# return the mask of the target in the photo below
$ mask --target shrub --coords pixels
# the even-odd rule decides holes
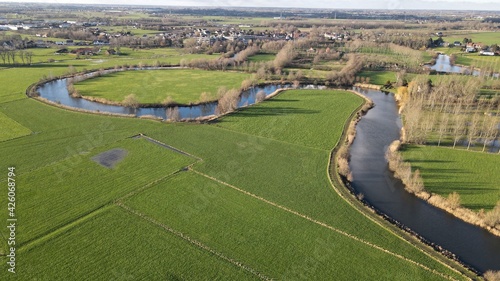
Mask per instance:
[[[413,174],[411,183],[409,184],[408,188],[414,193],[418,193],[423,191],[424,190],[424,186],[423,181],[420,174],[420,170],[417,169]]]
[[[82,96],[79,92],[79,91],[75,89],[71,94],[71,97],[76,98],[82,98]]]
[[[500,223],[500,202],[499,200],[493,210],[490,211],[485,214],[484,222],[489,226],[493,227]]]
[[[484,275],[485,280],[490,281],[500,281],[500,271],[495,271],[489,270],[485,272]]]
[[[199,100],[200,103],[205,103],[209,101],[210,101],[210,93],[206,92],[202,92],[200,95]]]
[[[162,102],[163,105],[170,105],[175,103],[175,102],[171,96],[167,96]]]
[[[139,102],[135,94],[129,94],[131,95],[127,95],[122,102],[123,105],[127,107],[131,107],[136,108],[139,106]]]
[[[347,159],[339,156],[337,160],[338,172],[341,175],[346,177],[350,174],[350,170],[349,166],[348,161]]]
[[[449,194],[447,200],[447,201],[452,209],[456,209],[456,208],[460,207],[460,195],[456,192],[452,192],[454,193]]]

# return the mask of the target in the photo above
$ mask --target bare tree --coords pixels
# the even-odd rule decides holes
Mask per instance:
[[[486,115],[483,129],[484,133],[483,147],[482,151],[484,152],[488,143],[493,141],[497,138],[499,134],[498,125],[498,121],[495,117],[491,116],[487,116]]]
[[[1,48],[0,51],[0,57],[2,60],[4,65],[5,63],[6,65],[7,55],[7,50],[6,50],[3,48]]]
[[[21,58],[22,64],[25,64],[25,54],[24,56],[25,52],[22,50],[21,49],[18,53],[20,60]]]
[[[275,69],[280,70],[287,65],[295,58],[297,54],[294,50],[293,43],[289,42],[291,43],[286,44],[278,53],[275,58],[273,62]]]
[[[454,117],[453,119],[454,123],[452,128],[453,134],[453,138],[454,142],[453,144],[453,148],[455,148],[458,141],[463,138],[465,126],[464,114],[463,116],[462,112],[462,108],[461,104],[457,104],[455,107],[454,112]]]
[[[236,89],[232,89],[228,91],[220,98],[219,98],[217,107],[216,112],[218,114],[223,114],[228,113],[236,109],[238,104],[239,96],[240,92]]]
[[[15,57],[16,59],[16,50],[10,50],[7,52],[9,63],[11,62],[13,64],[17,63],[16,62]]]
[[[472,143],[477,136],[480,131],[481,127],[481,122],[480,117],[478,112],[476,111],[473,115],[467,130],[467,142],[468,140],[467,150],[469,150]]]
[[[449,121],[449,115],[447,114],[442,114],[438,130],[439,136],[438,142],[438,146],[440,146],[442,139],[443,135],[448,131]]]

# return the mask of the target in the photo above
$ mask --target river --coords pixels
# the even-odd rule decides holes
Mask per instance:
[[[132,115],[138,117],[148,115],[163,119],[167,119],[166,112],[167,107],[142,107],[136,108],[113,105],[109,105],[80,98],[71,97],[68,92],[66,85],[67,79],[59,79],[54,81],[44,84],[37,90],[41,97],[62,105],[74,108],[103,113]],[[217,107],[217,102],[210,102],[208,103],[191,106],[178,106],[180,118],[185,119],[204,117],[214,115]],[[243,107],[255,103],[255,96],[260,91],[264,91],[266,96],[276,91],[277,89],[290,87],[290,84],[282,85],[273,85],[258,86],[242,92],[238,103],[238,107]]]
[[[365,200],[379,210],[410,228],[426,239],[457,255],[462,262],[481,272],[491,269],[500,270],[500,238],[479,227],[466,223],[442,210],[435,207],[405,191],[401,181],[394,178],[385,159],[385,152],[390,143],[399,138],[401,122],[393,95],[374,90],[355,89],[375,102],[375,106],[358,123],[356,137],[351,148],[351,160],[350,164],[354,179],[352,183],[353,188],[364,195]]]

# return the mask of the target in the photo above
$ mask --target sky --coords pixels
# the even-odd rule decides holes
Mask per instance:
[[[136,5],[169,6],[193,6],[197,7],[202,6],[225,7],[281,7],[290,8],[294,7],[301,8],[318,8],[341,9],[378,9],[395,10],[418,9],[433,9],[438,10],[442,9],[451,10],[479,10],[500,11],[500,0],[356,0],[312,0],[308,1],[300,0],[275,0],[271,1],[267,0],[0,0],[0,2],[21,2],[54,3],[102,4],[110,4],[121,5],[125,4]]]

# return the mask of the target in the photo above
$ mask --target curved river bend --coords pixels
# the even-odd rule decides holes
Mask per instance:
[[[379,210],[410,228],[426,239],[439,245],[456,255],[461,261],[479,271],[484,272],[491,269],[500,270],[500,238],[483,229],[464,222],[440,209],[433,206],[405,191],[401,181],[394,178],[384,157],[387,148],[391,142],[399,138],[401,123],[393,95],[374,90],[355,89],[372,100],[376,104],[358,123],[356,137],[351,148],[351,160],[350,165],[353,175],[352,187],[358,192],[363,193],[365,200]]]
[[[500,239],[487,231],[464,222],[414,196],[405,191],[401,181],[394,178],[392,172],[388,170],[388,166],[384,156],[387,148],[391,142],[399,138],[401,124],[393,94],[385,94],[380,91],[373,90],[355,89],[375,102],[375,106],[360,121],[357,126],[357,134],[351,149],[351,160],[350,164],[354,179],[351,186],[358,192],[363,193],[366,201],[385,214],[407,226],[429,241],[437,244],[457,255],[461,261],[481,272],[491,269],[500,270]],[[119,106],[107,105],[78,98],[72,98],[68,93],[66,86],[66,79],[60,79],[43,85],[38,90],[42,98],[68,106],[93,111],[108,113],[131,114],[135,116],[150,115],[166,119],[166,108],[130,108]],[[213,115],[217,106],[216,102],[201,105],[179,107],[180,118],[195,118]],[[256,87],[242,93],[238,107],[255,103],[255,96],[257,92],[262,90],[268,95],[280,88],[289,87],[289,85],[270,85],[262,87]]]
[[[116,105],[109,105],[80,98],[71,97],[68,92],[66,85],[67,79],[63,78],[44,84],[37,89],[41,97],[53,102],[70,107],[103,113],[132,115],[138,117],[148,115],[163,119],[167,119],[165,107],[145,107],[135,108]],[[217,102],[209,102],[209,103],[191,106],[178,106],[180,118],[185,119],[204,117],[214,115],[217,107]],[[268,86],[255,87],[243,92],[240,97],[238,104],[238,108],[248,105],[254,104],[256,95],[260,91],[264,91],[267,96],[276,91],[277,89],[290,87],[290,85],[266,85]]]

